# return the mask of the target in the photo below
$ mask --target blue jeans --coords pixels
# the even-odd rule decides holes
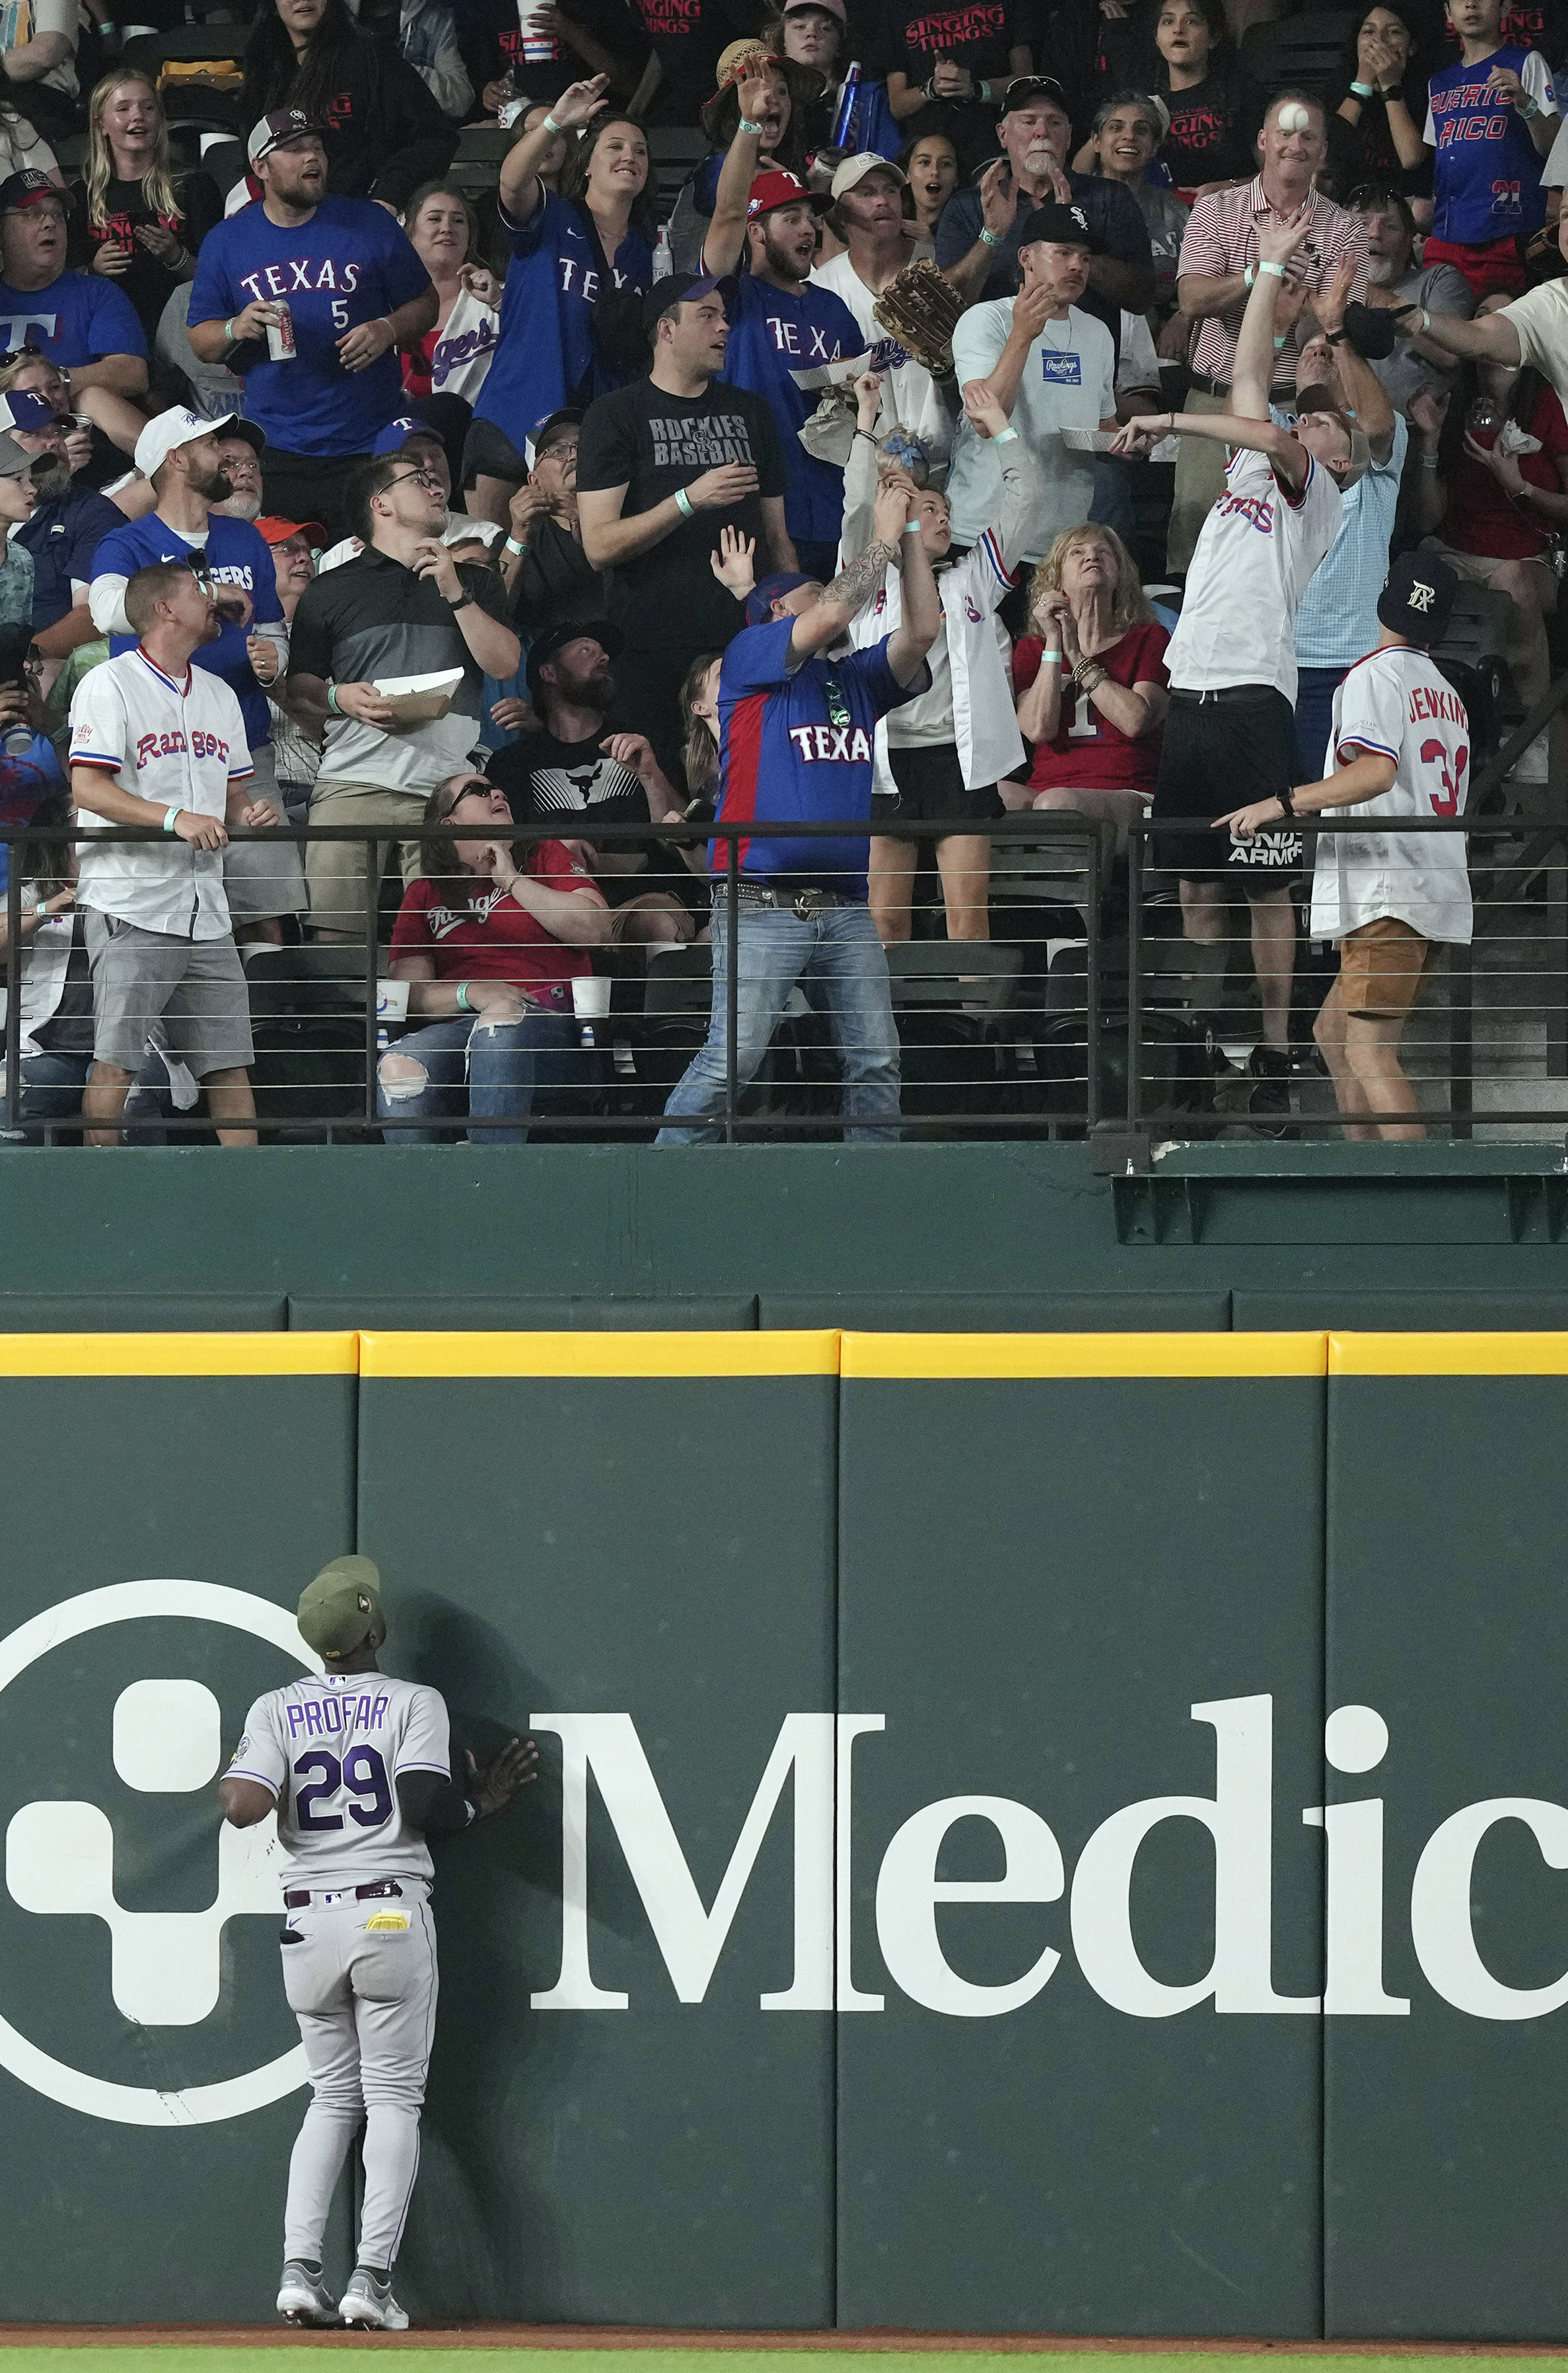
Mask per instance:
[[[83,1090],[93,1058],[89,1053],[76,1054],[45,1052],[21,1058],[19,1070],[21,1088],[18,1117],[22,1123],[72,1122],[79,1116]],[[4,1117],[4,1105],[0,1102],[0,1122]]]
[[[1331,729],[1333,698],[1348,670],[1342,669],[1302,668],[1299,672],[1295,721],[1300,783],[1311,783],[1325,778],[1325,757]],[[1331,760],[1327,771],[1333,771]]]
[[[533,1011],[516,1023],[487,1023],[482,1015],[436,1023],[403,1037],[380,1060],[377,1111],[382,1119],[397,1123],[387,1138],[393,1142],[436,1142],[443,1133],[439,1127],[406,1125],[467,1118],[526,1122],[539,1081],[562,1079],[568,1069],[561,1052],[577,1046],[578,1027],[567,1015]],[[526,1128],[489,1128],[468,1131],[469,1141],[484,1145],[513,1145],[526,1142]],[[423,1076],[398,1079],[399,1058],[419,1066]]]
[[[804,919],[791,908],[770,909],[742,902],[739,912],[737,1086],[743,1090],[756,1074],[793,987],[809,982],[820,991],[811,1000],[827,1012],[843,1068],[845,1119],[858,1140],[888,1142],[896,1139],[900,1092],[899,1046],[893,1016],[886,958],[864,903],[827,907]],[[724,1111],[727,1062],[727,921],[721,887],[717,893],[712,922],[713,996],[708,1039],[668,1099],[666,1119],[700,1121],[703,1126],[663,1128],[655,1141],[662,1146],[718,1140],[722,1131],[710,1117]]]

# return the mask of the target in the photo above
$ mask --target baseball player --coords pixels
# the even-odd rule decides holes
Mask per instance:
[[[1352,1139],[1417,1139],[1425,1135],[1415,1097],[1397,1053],[1432,942],[1469,943],[1473,918],[1464,835],[1389,833],[1317,836],[1310,932],[1340,943],[1340,970],[1314,1025]],[[1245,841],[1284,816],[1342,809],[1352,815],[1382,818],[1461,814],[1465,806],[1470,731],[1464,704],[1427,654],[1446,632],[1457,588],[1457,574],[1433,555],[1420,550],[1393,564],[1376,607],[1382,631],[1377,647],[1351,668],[1336,692],[1325,779],[1237,811],[1218,822]],[[1411,1119],[1374,1124],[1363,1116],[1410,1113]]]
[[[257,1699],[218,1791],[226,1819],[245,1829],[275,1811],[287,1869],[281,1947],[286,1993],[300,2025],[313,2095],[290,2160],[279,2311],[289,2322],[405,2330],[410,2319],[392,2295],[392,2274],[418,2168],[420,2116],[434,2028],[438,1977],[429,1843],[504,1809],[536,1774],[537,1748],[514,1738],[480,1771],[470,1753],[462,1783],[452,1778],[447,1709],[437,1689],[381,1674],[376,1658],[387,1634],[377,1567],[363,1556],[332,1561],[303,1592],[297,1615],[302,1639],[322,1655],[326,1668]],[[364,2188],[356,2269],[339,2303],[322,2283],[322,2242],[334,2188],[361,2124]]]

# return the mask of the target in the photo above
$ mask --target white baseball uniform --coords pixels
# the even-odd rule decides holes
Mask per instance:
[[[258,1782],[277,1797],[277,1836],[287,1860],[281,1947],[287,1996],[298,2019],[310,2070],[312,2098],[290,2161],[284,2257],[318,2262],[333,2190],[362,2120],[365,2187],[357,2259],[362,2265],[389,2271],[397,2253],[417,2170],[419,2123],[436,2016],[438,1973],[435,1929],[428,1900],[434,1864],[425,1837],[404,1820],[397,1796],[398,1777],[420,1771],[450,1778],[449,1721],[437,1690],[375,1672],[304,1677],[253,1703],[228,1774]]]
[[[154,803],[224,820],[230,788],[252,777],[253,767],[238,702],[230,688],[206,670],[187,666],[183,684],[165,673],[139,649],[111,660],[85,674],[72,699],[70,764],[115,775],[123,789]],[[111,828],[99,818],[79,812],[78,902],[143,928],[195,941],[228,937],[231,923],[223,886],[223,852],[198,850],[172,833],[165,843],[119,843],[98,848],[86,836]]]
[[[1341,506],[1340,489],[1330,473],[1313,459],[1301,491],[1293,497],[1277,480],[1266,455],[1240,448],[1228,458],[1223,491],[1204,521],[1188,576],[1181,614],[1165,655],[1172,686],[1199,692],[1251,684],[1272,686],[1293,705],[1298,686],[1293,623],[1304,592],[1338,535]]]
[[[1331,812],[1338,817],[1392,818],[1462,814],[1467,795],[1470,731],[1465,706],[1425,651],[1405,645],[1375,649],[1351,668],[1334,696],[1332,737],[1324,760],[1325,778],[1365,751],[1396,760],[1397,774],[1388,792]],[[1337,941],[1372,920],[1393,917],[1431,941],[1468,944],[1472,935],[1472,906],[1464,834],[1319,835],[1313,881],[1310,934]]]

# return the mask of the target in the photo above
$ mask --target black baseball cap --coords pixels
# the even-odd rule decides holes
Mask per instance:
[[[1427,548],[1406,553],[1391,564],[1376,605],[1379,621],[1410,643],[1425,649],[1441,642],[1447,631],[1458,589],[1458,575],[1450,566]]]
[[[661,318],[676,303],[698,300],[720,288],[720,280],[714,275],[676,273],[656,280],[642,299],[642,319],[645,332],[651,337]]]
[[[1026,75],[1013,77],[1006,87],[998,119],[1043,99],[1047,99],[1071,114],[1067,95],[1061,81],[1049,75]]]
[[[580,428],[584,416],[583,409],[569,406],[558,408],[542,418],[529,433],[526,442],[527,457],[532,466],[556,441],[556,433],[564,427]]]
[[[1052,203],[1034,208],[1024,221],[1017,239],[1018,249],[1037,242],[1081,246],[1092,253],[1101,252],[1101,243],[1090,227],[1084,208],[1075,204]]]
[[[614,661],[623,649],[625,638],[620,630],[603,619],[567,620],[559,622],[533,643],[527,655],[526,674],[531,702],[538,707],[541,688],[540,671],[565,645],[585,637],[598,643],[610,661]]]
[[[48,199],[56,202],[64,212],[65,205],[64,193],[43,172],[35,169],[23,169],[12,173],[0,182],[0,213],[24,211]]]

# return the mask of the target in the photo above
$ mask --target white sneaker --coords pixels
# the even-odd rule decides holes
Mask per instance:
[[[392,2331],[403,2331],[409,2327],[409,2315],[393,2297],[390,2279],[383,2282],[364,2267],[357,2267],[344,2294],[337,2311],[343,2324]]]
[[[289,2321],[304,2325],[331,2325],[337,2320],[338,2306],[326,2288],[320,2274],[312,2274],[302,2262],[289,2261],[285,2262],[276,2304],[277,2311]]]

